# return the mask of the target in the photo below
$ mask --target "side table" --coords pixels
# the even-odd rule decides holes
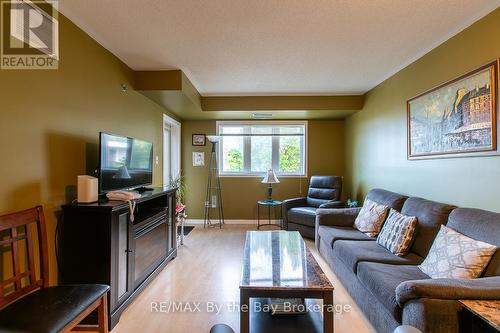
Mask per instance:
[[[276,200],[271,200],[261,200],[257,201],[257,206],[258,224],[257,229],[263,226],[275,226],[279,228],[279,229],[283,229],[282,222],[282,201]],[[262,206],[265,209],[267,206],[268,214],[268,223],[261,223],[260,214],[260,210]],[[273,217],[278,220],[278,224],[274,223],[271,223],[271,211],[273,211]],[[278,208],[279,212],[279,219],[275,209]]]

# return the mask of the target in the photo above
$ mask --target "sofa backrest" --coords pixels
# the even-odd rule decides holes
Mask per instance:
[[[387,206],[396,210],[400,212],[404,203],[408,197],[400,194],[382,189],[372,189],[367,193],[366,198],[377,203]]]
[[[319,207],[320,205],[332,200],[340,200],[341,193],[342,189],[342,177],[336,176],[312,176],[310,180],[309,190],[308,188],[307,202],[308,206]]]
[[[416,197],[410,197],[404,204],[401,213],[405,215],[414,216],[418,218],[418,225],[414,242],[412,246],[411,251],[425,258],[442,224],[446,224],[450,213],[457,207]]]
[[[463,234],[476,240],[483,241],[496,246],[500,249],[500,214],[479,209],[465,208],[457,208],[450,214],[447,226]],[[483,274],[483,276],[500,276],[500,251],[498,248]]]

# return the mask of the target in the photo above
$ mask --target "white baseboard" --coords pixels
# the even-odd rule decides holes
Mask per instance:
[[[243,219],[226,219],[224,220],[225,224],[240,225],[258,225],[257,220]],[[203,219],[186,219],[185,225],[201,225],[205,224]],[[271,220],[271,224],[272,223],[278,224],[278,220]],[[268,223],[268,220],[263,221],[263,220],[260,221],[263,223]],[[215,223],[218,220],[214,220]]]

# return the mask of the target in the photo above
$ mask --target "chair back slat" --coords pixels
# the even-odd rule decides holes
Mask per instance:
[[[35,247],[33,237],[30,237],[29,235],[33,236],[35,233],[35,228],[36,224],[31,223],[26,226],[27,241],[28,255],[28,267],[30,267],[29,272],[30,285],[31,284],[39,283],[38,282],[36,278],[35,265],[35,255],[34,251]]]
[[[12,264],[10,268],[12,271],[12,276],[7,276],[8,273],[5,268],[9,269],[5,261],[0,278],[0,309],[14,301],[39,288],[44,288],[48,286],[48,255],[45,222],[42,206],[39,206],[19,212],[0,216],[0,249],[5,255],[10,251]],[[37,280],[37,267],[39,271],[39,277]],[[38,266],[36,257],[39,259]]]
[[[34,291],[41,288],[42,287],[41,280],[39,284],[35,284],[29,285],[18,290],[5,296],[3,296],[1,301],[4,305],[0,309],[9,304],[17,300]]]
[[[26,271],[5,280],[1,282],[0,283],[0,287],[4,288],[5,287],[11,284],[17,282],[15,281],[20,280],[31,275],[31,271]]]
[[[15,241],[17,242],[12,242],[12,249],[11,253],[12,257],[12,261],[14,269],[14,277],[20,277],[21,275],[21,260],[22,260],[21,256],[19,252],[19,241]],[[15,286],[16,290],[20,290],[22,287],[22,279],[20,278],[16,278],[14,284],[15,282]],[[18,237],[17,231],[17,228],[12,228],[10,229],[11,239]]]
[[[26,235],[24,234],[23,234],[15,237],[4,240],[0,240],[0,246],[1,246],[13,243],[21,240],[26,239]]]
[[[18,212],[0,216],[0,231],[1,231],[21,226],[31,223],[36,223],[39,219],[37,207]],[[42,209],[40,205],[40,209]]]

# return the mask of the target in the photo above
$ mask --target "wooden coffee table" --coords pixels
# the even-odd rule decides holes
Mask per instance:
[[[298,232],[278,231],[247,231],[244,251],[242,276],[240,284],[240,333],[279,332],[304,332],[311,333],[316,332],[333,333],[333,292],[334,288],[306,246],[302,238]],[[310,309],[306,314],[288,315],[273,315],[262,310],[267,303],[269,298],[303,298]],[[323,306],[317,304],[313,299],[323,299]]]

